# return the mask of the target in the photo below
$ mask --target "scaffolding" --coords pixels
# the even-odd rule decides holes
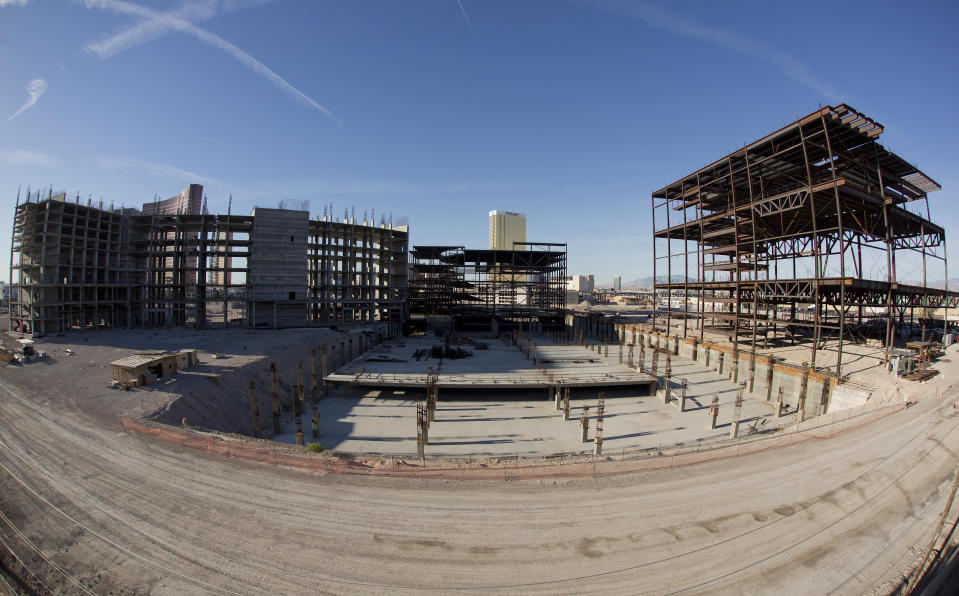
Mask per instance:
[[[459,246],[415,246],[411,252],[410,291],[410,314],[455,316],[463,318],[496,319],[526,325],[540,325],[544,328],[562,325],[567,275],[566,244],[555,243],[515,242],[513,250],[469,249]]]
[[[931,221],[927,194],[941,188],[935,181],[876,141],[884,127],[845,104],[818,110],[652,193],[654,284],[653,328],[672,329],[674,317],[681,319],[682,335],[687,337],[691,320],[701,340],[707,330],[727,334],[737,355],[742,343],[755,355],[758,343],[765,347],[783,338],[809,342],[812,367],[827,338],[837,339],[836,377],[842,379],[843,344],[876,337],[888,351],[893,347],[897,328],[919,308],[922,339],[926,340],[935,309],[942,309],[943,326],[950,308],[958,306],[959,293],[929,285],[930,274],[947,281],[945,230]],[[897,272],[897,256],[905,251],[919,256],[921,266],[906,273],[922,279],[900,281],[903,271]]]

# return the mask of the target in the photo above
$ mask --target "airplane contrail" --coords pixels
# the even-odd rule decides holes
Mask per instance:
[[[342,126],[341,122],[326,108],[289,83],[251,55],[221,37],[170,13],[162,13],[122,0],[84,0],[87,8],[99,8],[148,20],[149,24],[143,31],[148,35],[160,27],[191,35],[202,42],[222,50],[242,64],[269,81],[295,99],[308,106],[321,112]],[[103,48],[103,52],[109,52],[111,48]],[[116,51],[124,48],[118,47]]]
[[[25,104],[10,116],[7,120],[8,123],[37,103],[38,99],[47,91],[48,85],[46,81],[38,78],[30,81],[26,87],[29,97]]]

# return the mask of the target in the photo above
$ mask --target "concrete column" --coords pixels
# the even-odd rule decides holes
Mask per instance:
[[[327,346],[324,344],[321,348],[321,363],[322,379],[323,391],[324,395],[328,394],[328,383],[326,379],[328,375],[328,365]]]
[[[623,364],[623,353],[622,344],[619,344],[619,349],[618,360],[619,364]]]
[[[581,430],[581,442],[585,443],[588,442],[588,436],[589,420],[588,416],[589,406],[583,406],[583,412],[580,418]]]
[[[314,440],[319,439],[319,433],[320,413],[316,411],[311,418],[312,428],[312,437]]]
[[[708,368],[710,365],[710,360],[711,350],[709,346],[706,346],[704,351],[705,351],[704,365]]]
[[[782,417],[783,413],[783,394],[782,385],[778,389],[778,396],[776,402],[776,417],[778,418]]]
[[[800,391],[799,400],[797,408],[797,423],[800,423],[804,421],[805,411],[805,407],[810,370],[810,364],[804,360],[803,365],[803,372]]]
[[[561,396],[562,390],[561,386],[558,385],[553,388],[554,394],[554,403],[556,411],[559,411],[561,408]]]
[[[686,378],[683,378],[681,382],[681,390],[679,406],[679,411],[684,413],[685,409],[685,404],[686,400],[687,390],[688,383]]]
[[[563,409],[564,415],[564,421],[568,421],[570,414],[570,395],[571,391],[568,387],[564,389]]]
[[[601,438],[596,438],[594,441],[594,455],[601,455],[602,453],[602,444],[603,442]]]
[[[311,380],[309,388],[315,399],[315,393],[318,387],[317,378],[316,355],[316,351],[314,348],[310,348],[311,372]]]
[[[772,392],[774,369],[774,362],[772,356],[768,356],[767,359],[766,390],[766,400],[767,402],[771,400]]]
[[[280,401],[278,383],[278,373],[275,363],[270,363],[271,385],[271,396],[273,420],[273,434],[277,435],[281,433],[280,416],[280,412],[281,408]]]
[[[715,429],[719,410],[719,397],[714,397],[711,404],[709,408],[710,425],[710,429]]]
[[[296,397],[300,404],[303,404],[304,395],[303,370],[303,366],[302,362],[298,362],[297,369],[297,377],[298,381],[297,385],[299,390],[295,393]]]
[[[253,438],[260,438],[259,406],[255,390],[255,382],[251,381],[249,387],[250,391],[249,396],[250,401],[253,430]]]
[[[296,428],[295,440],[297,445],[304,446],[304,438],[302,430],[301,411],[301,407],[302,395],[298,396],[296,395],[298,390],[302,394],[303,385],[298,386],[300,387],[292,387],[292,394],[294,417]]]
[[[610,346],[606,345],[604,347],[604,357],[607,358],[608,358],[609,354],[608,355],[609,347]]]
[[[723,368],[725,357],[725,353],[721,351],[719,354],[718,359],[717,371],[719,375],[723,375]]]

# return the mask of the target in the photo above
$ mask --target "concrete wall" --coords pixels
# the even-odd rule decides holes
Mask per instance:
[[[255,208],[251,239],[248,280],[252,293],[253,304],[250,315],[254,325],[280,328],[306,325],[307,315],[307,255],[309,213],[305,211]]]

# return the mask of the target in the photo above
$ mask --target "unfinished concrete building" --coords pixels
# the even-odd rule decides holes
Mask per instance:
[[[398,330],[407,313],[408,230],[384,225],[311,219],[306,211],[257,208],[249,215],[167,212],[156,208],[146,215],[134,209],[112,209],[49,193],[44,199],[38,193],[21,202],[18,196],[12,233],[10,323],[12,331],[42,335],[76,329],[115,327],[193,326],[197,328],[235,326],[271,328],[382,322]]]
[[[666,276],[668,283],[655,283],[655,293],[675,308],[653,313],[653,327],[677,332],[670,326],[681,317],[681,336],[689,335],[691,320],[701,342],[707,330],[727,335],[736,351],[744,347],[755,356],[756,348],[783,340],[809,342],[809,363],[816,368],[817,354],[830,341],[829,372],[842,379],[843,345],[874,338],[885,346],[887,357],[897,335],[897,326],[914,327],[909,323],[918,315],[915,327],[925,341],[932,334],[932,310],[956,307],[959,295],[929,282],[947,280],[945,230],[931,220],[927,194],[941,188],[934,180],[877,142],[884,127],[846,105],[822,108],[652,193],[654,236],[654,276]]]
[[[567,278],[566,244],[515,242],[513,250],[467,249],[461,246],[415,246],[411,252],[410,314],[452,316],[460,327],[484,326],[495,320],[502,323],[523,325],[526,329],[545,329],[562,326]]]

